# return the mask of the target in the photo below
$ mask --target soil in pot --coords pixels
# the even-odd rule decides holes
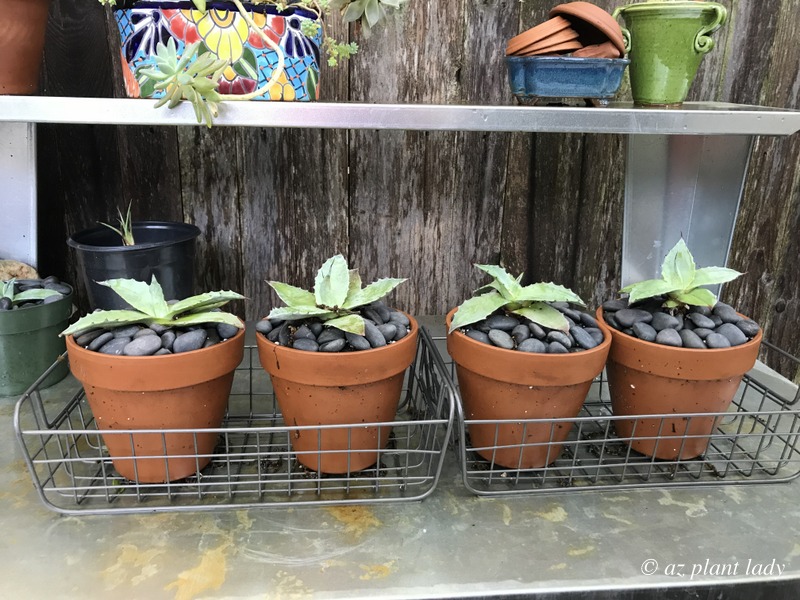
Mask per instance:
[[[58,335],[66,326],[72,311],[72,288],[52,276],[45,279],[25,279],[15,280],[15,292],[36,289],[48,289],[57,293],[49,298],[12,305],[7,298],[0,299],[0,396],[10,396],[20,394],[30,387],[57,359],[65,350],[65,343]],[[42,389],[61,381],[69,371],[67,363],[62,361],[38,387]]]
[[[161,352],[165,337],[176,331],[155,326],[152,333],[142,333],[146,328],[137,326],[67,338],[67,346],[72,373],[83,384],[87,399],[116,469],[125,478],[143,483],[160,483],[179,480],[198,473],[210,462],[219,434],[202,430],[220,428],[225,413],[236,367],[242,362],[244,347],[244,330],[237,330],[230,339],[213,343],[203,342],[200,349],[192,350],[198,338],[210,335],[206,328],[192,329],[168,340],[174,353]],[[193,430],[186,433],[148,431],[174,429]],[[98,341],[110,334],[112,338],[102,343]],[[148,355],[143,355],[143,346],[148,346]],[[132,430],[129,434],[116,432]],[[136,430],[149,430],[141,434]]]
[[[389,309],[378,301],[360,312],[368,324],[365,336],[357,336],[332,328],[325,328],[319,321],[287,322],[263,320],[258,324],[257,345],[262,366],[269,373],[284,422],[289,427],[312,427],[291,432],[291,448],[300,464],[314,471],[333,474],[351,473],[369,468],[377,463],[390,438],[392,426],[359,425],[363,423],[390,423],[395,420],[405,372],[415,358],[417,345],[418,325],[410,315]]]
[[[194,290],[194,263],[196,239],[200,234],[200,230],[192,224],[154,221],[133,222],[133,232],[136,244],[132,246],[123,246],[118,234],[106,227],[101,226],[76,233],[68,239],[68,245],[75,249],[82,280],[87,291],[91,308],[114,309],[128,308],[126,303],[108,287],[102,286],[96,282],[120,278],[150,281],[153,275],[159,281],[167,299],[182,299],[192,295]]]
[[[579,413],[593,381],[604,367],[611,341],[607,327],[588,315],[561,303],[553,303],[572,323],[569,334],[550,330],[513,315],[496,314],[464,331],[456,330],[447,336],[448,352],[456,363],[459,388],[467,420],[519,420],[511,423],[469,424],[468,429],[472,446],[478,454],[495,465],[515,469],[534,469],[544,467],[557,459],[572,426],[570,421],[553,422],[548,419],[574,419]],[[447,315],[448,328],[455,313],[455,309]]]
[[[624,300],[606,302],[598,312],[598,317],[610,325],[613,341],[607,367],[613,414],[617,417],[677,413],[678,417],[633,418],[614,421],[617,433],[622,439],[630,438],[630,447],[643,454],[667,460],[696,458],[706,452],[710,436],[718,421],[717,417],[703,417],[703,413],[725,413],[737,391],[743,375],[754,366],[763,335],[755,322],[740,315],[728,305],[719,302],[713,310],[695,306],[686,316],[669,314],[660,309],[661,299],[657,300],[630,308]],[[683,415],[700,414],[691,418]]]

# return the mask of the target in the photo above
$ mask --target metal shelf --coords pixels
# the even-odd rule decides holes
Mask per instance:
[[[631,103],[611,103],[607,108],[589,108],[550,106],[492,106],[332,103],[228,102],[222,106],[217,125],[228,126],[342,129],[433,130],[501,132],[569,132],[668,135],[790,135],[800,130],[800,111],[722,103],[686,103],[680,110],[635,108]],[[197,125],[193,110],[187,103],[174,109],[154,109],[155,101],[125,99],[0,96],[0,122],[96,124],[103,125]]]

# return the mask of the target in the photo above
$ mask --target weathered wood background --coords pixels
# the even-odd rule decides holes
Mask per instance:
[[[242,316],[262,317],[275,302],[264,280],[276,279],[310,287],[316,268],[332,253],[343,252],[366,279],[403,275],[410,280],[395,293],[394,304],[418,314],[441,314],[462,301],[482,281],[473,262],[501,262],[531,279],[561,281],[594,304],[613,296],[619,287],[625,139],[615,135],[344,131],[43,125],[39,128],[41,269],[76,281],[74,258],[63,242],[69,233],[108,219],[132,200],[134,218],[187,220],[203,230],[196,269],[199,287],[237,289],[250,297]],[[327,101],[511,104],[502,59],[505,40],[545,19],[555,0],[411,0],[399,16],[369,40],[332,22],[332,33],[358,41],[362,51],[343,68],[323,71],[323,94]],[[800,355],[800,162],[800,135],[757,139],[729,265],[748,274],[725,290],[725,299],[760,321],[772,341]],[[732,13],[728,27],[716,35],[717,49],[705,59],[689,98],[800,109],[800,46],[795,39],[800,0],[722,0]],[[47,43],[43,92],[48,95],[120,96],[117,35],[96,0],[53,0]],[[609,11],[622,2],[595,0]],[[787,375],[798,376],[786,363],[775,362]]]

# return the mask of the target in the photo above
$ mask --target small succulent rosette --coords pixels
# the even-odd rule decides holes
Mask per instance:
[[[155,89],[152,81],[141,75],[141,71],[155,66],[157,46],[173,40],[179,56],[191,44],[200,43],[199,56],[208,53],[229,63],[220,79],[219,94],[246,95],[264,87],[268,83],[279,60],[279,56],[256,31],[252,30],[232,2],[211,2],[206,12],[199,11],[190,0],[118,0],[114,12],[121,38],[126,91],[129,97],[162,98],[165,91]],[[242,3],[254,22],[284,52],[285,70],[268,92],[253,99],[280,101],[314,101],[318,96],[321,32],[310,38],[303,31],[303,22],[316,20],[316,13],[292,5],[280,11],[276,5]]]

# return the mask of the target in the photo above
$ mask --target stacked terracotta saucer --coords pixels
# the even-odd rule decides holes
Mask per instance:
[[[608,12],[589,2],[578,1],[557,5],[549,13],[550,19],[520,34],[509,41],[506,50],[506,56],[521,57],[563,55],[570,54],[574,57],[597,58],[619,58],[624,55],[625,47],[620,26]]]

